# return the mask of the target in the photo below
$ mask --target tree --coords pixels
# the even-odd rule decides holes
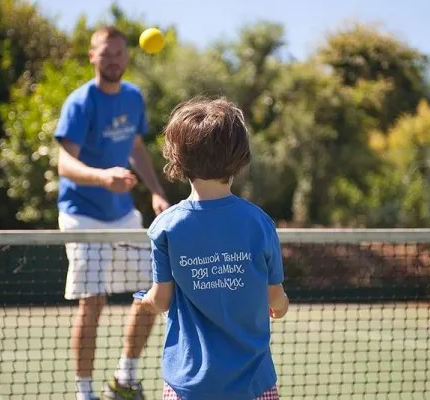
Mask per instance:
[[[279,55],[279,51],[285,44],[283,27],[279,24],[264,21],[245,26],[240,30],[237,41],[228,43],[220,43],[212,48],[214,57],[221,60],[230,82],[225,86],[226,94],[240,105],[253,132],[261,130],[270,124],[274,116],[273,103],[270,89],[282,70],[282,62]]]
[[[430,213],[428,205],[430,204],[430,104],[423,99],[419,104],[415,113],[402,116],[385,136],[380,132],[374,132],[370,139],[370,145],[377,155],[386,162],[387,168],[382,171],[381,177],[394,188],[396,193],[389,198],[384,190],[376,193],[380,196],[374,196],[380,203],[391,204],[393,209],[395,204],[396,213],[393,219],[395,224],[399,226],[427,226],[430,222]]]
[[[329,196],[339,199],[333,210],[333,219],[341,225],[354,225],[372,227],[426,227],[430,222],[430,214],[428,206],[430,199],[430,107],[424,99],[419,105],[415,114],[408,114],[401,117],[388,133],[373,131],[369,138],[369,145],[376,157],[381,160],[380,167],[370,173],[365,174],[366,190],[343,179],[339,179]]]
[[[175,31],[166,32],[167,47],[161,55],[149,56],[143,53],[138,54],[133,65],[133,79],[143,88],[150,113],[150,123],[154,134],[160,134],[173,108],[179,103],[197,95],[214,96],[225,96],[239,104],[244,110],[251,132],[255,133],[268,124],[274,115],[270,103],[270,90],[282,63],[275,59],[275,54],[281,43],[282,30],[277,24],[263,23],[243,28],[237,42],[215,44],[204,51],[199,51],[192,46],[180,45],[177,41]],[[169,197],[175,202],[185,195],[188,188],[181,184],[167,184]],[[245,190],[243,181],[237,180],[236,189],[240,192]],[[150,146],[154,154],[158,154],[159,146]],[[161,157],[157,156],[160,167],[164,163]]]
[[[113,23],[126,33],[131,49],[130,67],[125,78],[137,84],[145,95],[151,131],[146,140],[158,172],[165,164],[161,154],[162,130],[173,108],[180,102],[197,95],[224,96],[237,103],[244,111],[250,134],[253,156],[250,168],[236,181],[234,190],[262,206],[275,219],[291,219],[299,225],[386,226],[424,225],[430,222],[426,211],[430,196],[427,151],[428,88],[426,79],[427,57],[407,45],[370,27],[357,25],[329,35],[326,43],[307,61],[300,63],[280,57],[286,51],[282,25],[266,22],[245,26],[234,41],[213,44],[204,50],[181,44],[173,27],[165,27],[166,48],[158,55],[147,55],[137,45],[138,37],[145,26],[144,19],[128,16],[114,3],[103,19],[90,26],[82,15],[69,39],[64,36],[65,52],[48,63],[41,55],[34,71],[27,65],[14,79],[9,102],[0,105],[0,116],[5,122],[7,136],[0,141],[0,165],[3,175],[0,179],[9,196],[19,207],[18,220],[40,227],[55,226],[57,186],[56,165],[56,146],[53,136],[60,109],[67,95],[94,74],[86,58],[91,34],[100,24]],[[140,184],[135,193],[138,207],[144,212],[146,221],[151,221],[149,197],[145,188]],[[187,195],[188,185],[165,183],[169,198],[173,203]],[[1,55],[0,80],[7,69],[8,61],[23,58],[13,56],[5,41]],[[6,0],[8,5],[33,8],[18,0]],[[2,14],[0,18],[0,31],[6,20]]]
[[[29,95],[25,86],[18,86],[13,89],[11,95],[11,103],[0,108],[2,118],[5,122],[6,137],[0,142],[0,165],[4,173],[8,196],[13,199],[18,199],[21,205],[16,216],[19,220],[29,223],[39,223],[38,227],[47,226],[53,226],[56,219],[55,201],[57,194],[57,147],[54,142],[54,132],[63,102],[68,94],[93,76],[91,65],[82,66],[76,61],[66,61],[60,70],[54,64],[46,63],[38,83],[33,86]]]
[[[17,0],[3,0],[0,5],[0,104],[8,105],[11,87],[22,78],[28,89],[38,78],[44,61],[48,59],[55,63],[59,63],[68,52],[68,44],[66,35],[59,31],[54,24],[39,13],[37,7],[25,1]],[[3,206],[0,210],[0,219],[6,227],[14,227],[19,226],[15,220],[14,215],[19,203],[12,201],[7,195],[8,188],[0,185],[0,202]],[[4,134],[3,125],[5,120],[0,120],[0,141]],[[0,170],[0,182],[5,181],[4,171]],[[3,113],[4,118],[8,118],[8,113]]]
[[[27,78],[32,77],[32,82],[36,80],[45,60],[49,59],[53,63],[60,62],[68,51],[68,43],[67,36],[58,30],[54,24],[39,13],[37,7],[25,1],[17,0],[3,0],[1,4],[0,25],[0,102],[7,102],[10,86],[24,74]]]
[[[380,129],[386,131],[401,113],[414,112],[419,101],[423,98],[428,98],[430,93],[427,79],[428,63],[428,56],[409,46],[388,33],[384,33],[369,25],[357,24],[338,30],[328,35],[327,42],[318,49],[316,56],[321,63],[331,66],[335,72],[346,86],[354,86],[361,85],[363,81],[372,82],[378,85],[379,92],[384,94],[384,100],[379,102],[379,107],[375,107],[378,103],[372,102],[367,103],[366,111],[378,119]]]
[[[7,136],[0,143],[2,175],[0,182],[7,190],[7,197],[17,204],[17,219],[33,226],[55,226],[56,212],[55,200],[57,195],[56,146],[53,137],[61,107],[68,94],[80,85],[93,77],[92,67],[88,64],[87,55],[91,35],[97,27],[106,23],[113,23],[125,32],[131,48],[131,70],[135,59],[143,52],[136,46],[140,32],[144,29],[144,25],[138,18],[134,19],[127,18],[120,8],[114,4],[109,10],[108,20],[100,20],[93,26],[88,26],[85,15],[79,19],[70,40],[64,36],[67,49],[58,60],[45,42],[51,34],[51,40],[55,39],[56,29],[48,21],[39,15],[36,7],[17,0],[7,0],[10,7],[16,6],[24,16],[46,24],[40,27],[34,25],[34,30],[43,40],[40,44],[41,52],[35,69],[26,71],[12,87],[10,101],[0,107],[0,115],[4,119]],[[22,43],[26,42],[25,35],[31,33],[22,23],[16,33],[23,36]],[[19,54],[27,55],[28,49],[24,48],[20,54],[18,45],[15,50]],[[57,41],[52,41],[52,47],[64,48]],[[14,21],[13,15],[8,13],[8,21]],[[133,72],[128,72],[126,78],[130,78]],[[167,42],[172,37],[168,31]],[[168,54],[169,42],[164,54]],[[49,62],[43,61],[45,56],[49,58]]]
[[[285,190],[275,189],[281,197],[276,202],[284,202],[289,198],[286,194],[291,193],[292,220],[299,225],[307,225],[313,222],[331,223],[331,208],[336,199],[328,196],[339,175],[360,185],[364,185],[364,179],[357,169],[357,165],[373,169],[374,158],[367,148],[367,139],[365,129],[366,121],[364,113],[357,111],[356,100],[350,91],[344,90],[338,77],[323,70],[318,65],[307,63],[298,63],[284,68],[281,78],[273,83],[273,96],[276,115],[269,127],[259,133],[266,143],[263,151],[268,155],[264,158],[268,163],[272,182],[276,173],[277,186],[283,186]],[[258,179],[252,182],[255,193],[263,183]],[[263,169],[260,164],[254,171]]]

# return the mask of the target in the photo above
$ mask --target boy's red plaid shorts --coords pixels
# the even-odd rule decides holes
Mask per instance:
[[[269,390],[264,393],[260,396],[254,399],[255,400],[279,400],[278,390],[276,385]],[[163,400],[181,400],[181,399],[170,386],[166,383],[164,383],[163,394]]]

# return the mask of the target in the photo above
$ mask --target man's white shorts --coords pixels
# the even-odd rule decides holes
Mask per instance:
[[[69,263],[65,292],[65,299],[76,299],[112,293],[119,293],[132,292],[149,288],[152,283],[152,276],[149,245],[141,242],[136,237],[136,243],[125,244],[97,243],[66,243],[66,251]],[[142,229],[142,217],[139,211],[133,210],[121,219],[111,222],[106,222],[93,219],[86,216],[68,214],[59,212],[59,228],[63,231],[93,229]]]

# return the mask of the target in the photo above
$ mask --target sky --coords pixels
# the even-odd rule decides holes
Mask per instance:
[[[216,0],[116,0],[120,7],[130,16],[142,18],[145,24],[157,26],[161,28],[173,25],[177,28],[180,40],[203,48],[218,40],[234,40],[243,26],[263,20],[281,23],[284,27],[288,45],[285,50],[297,59],[304,59],[323,40],[326,33],[344,25],[349,21],[378,24],[382,30],[390,32],[410,45],[430,55],[430,0]],[[44,14],[55,19],[60,27],[69,31],[82,13],[86,14],[90,23],[105,15],[112,2],[111,0],[31,0],[39,5]]]

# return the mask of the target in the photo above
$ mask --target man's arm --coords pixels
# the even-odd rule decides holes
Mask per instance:
[[[132,166],[138,175],[142,180],[151,192],[159,195],[164,198],[164,190],[159,182],[154,169],[150,154],[147,149],[141,137],[142,136],[136,136],[135,141],[134,139],[133,147],[130,158],[130,162]]]
[[[120,167],[116,167],[107,169],[102,169],[90,167],[85,164],[78,159],[80,152],[80,146],[66,139],[61,139],[58,163],[58,170],[59,176],[68,178],[79,185],[97,186],[105,188],[114,192],[121,193],[130,191],[137,183],[136,177],[128,170]]]
[[[165,198],[164,190],[158,179],[149,153],[140,135],[135,137],[132,152],[130,158],[130,163],[138,175],[149,189],[153,195],[152,203],[154,210],[157,214],[163,211],[169,207],[169,205]]]
[[[80,146],[66,139],[63,139],[60,146],[58,162],[58,172],[60,176],[65,177],[80,185],[102,186],[101,171],[100,169],[87,166],[78,159],[80,152]]]

